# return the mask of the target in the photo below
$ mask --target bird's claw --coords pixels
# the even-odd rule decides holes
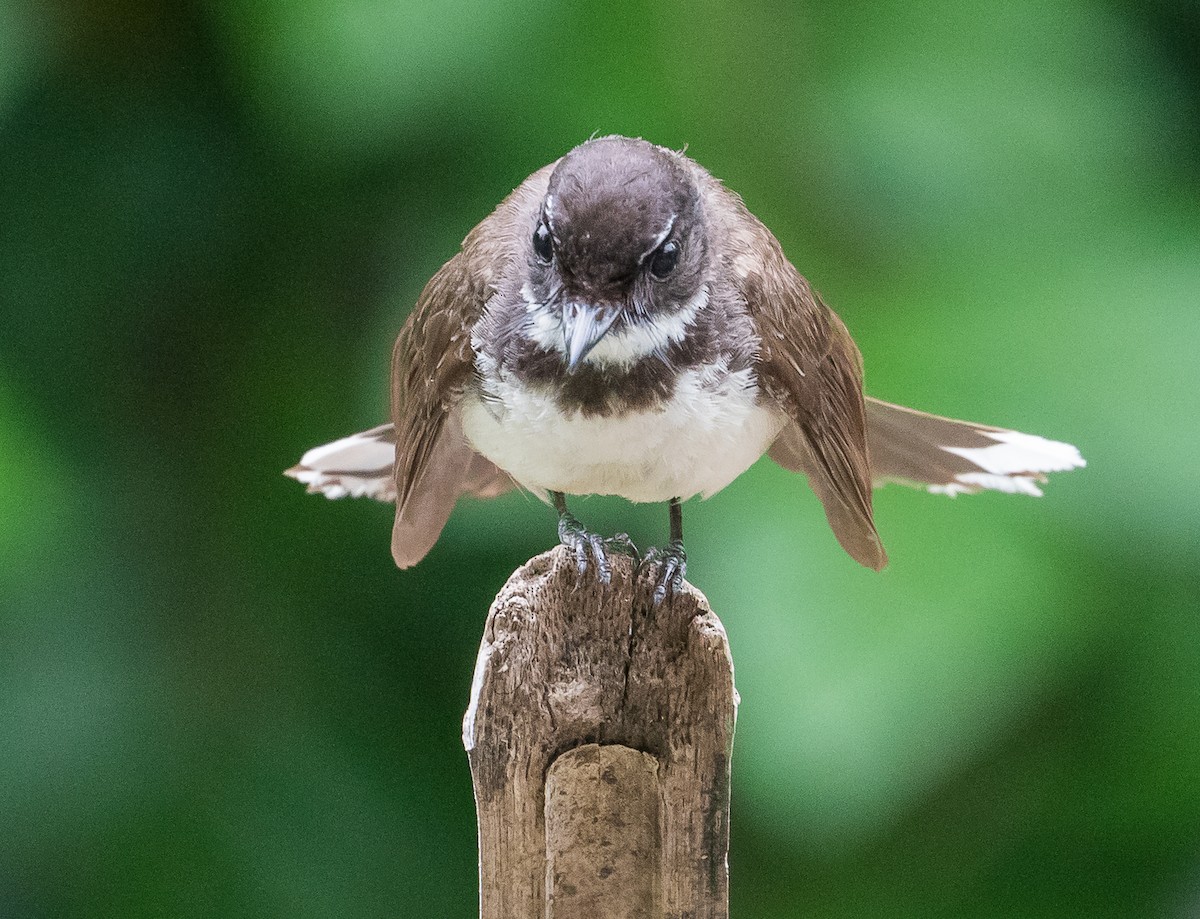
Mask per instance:
[[[628,556],[636,560],[640,557],[638,549],[630,537],[627,533],[619,533],[611,537],[607,538],[604,542],[609,551]]]
[[[659,606],[669,598],[681,591],[685,578],[687,566],[686,554],[681,540],[672,540],[665,548],[651,547],[642,560],[642,565],[657,565],[659,569],[652,600],[654,606]]]
[[[590,564],[594,564],[599,581],[607,586],[611,581],[611,564],[608,557],[609,552],[626,554],[636,558],[638,554],[637,549],[627,534],[621,534],[607,539],[586,530],[582,524],[570,514],[560,516],[559,525],[559,541],[573,553],[577,570],[580,577],[585,575]]]

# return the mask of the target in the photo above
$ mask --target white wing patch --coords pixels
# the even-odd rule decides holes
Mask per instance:
[[[308,493],[321,493],[331,499],[347,497],[368,497],[383,501],[395,501],[393,469],[395,455],[394,430],[390,423],[311,449],[304,454],[299,464],[283,473],[307,485]]]

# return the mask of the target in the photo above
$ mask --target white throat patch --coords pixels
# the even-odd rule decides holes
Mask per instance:
[[[584,359],[584,363],[600,366],[629,366],[684,339],[701,311],[708,306],[708,286],[703,286],[674,314],[655,316],[649,319],[630,323],[619,330],[608,333],[595,345]],[[529,286],[525,285],[521,290],[529,320],[529,332],[532,339],[543,348],[566,356],[566,345],[561,314],[546,305],[536,300]]]

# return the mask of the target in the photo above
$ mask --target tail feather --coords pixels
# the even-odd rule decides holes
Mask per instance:
[[[924,487],[928,491],[952,496],[986,490],[1041,496],[1039,485],[1046,481],[1046,474],[1086,466],[1086,462],[1073,445],[991,426],[936,416],[867,397],[866,404],[868,446],[876,485],[892,481]]]
[[[396,492],[393,471],[395,452],[394,426],[387,424],[308,450],[297,465],[283,473],[305,484],[309,493],[321,493],[332,499],[347,497],[368,497],[387,502],[396,500]]]

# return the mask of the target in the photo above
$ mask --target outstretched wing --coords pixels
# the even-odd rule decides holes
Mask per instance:
[[[465,250],[446,263],[429,281],[393,347],[391,401],[396,447],[394,475],[398,515],[410,507],[438,449],[450,413],[455,409],[472,372],[473,358],[470,341],[471,328],[480,316],[489,293],[486,278],[470,270]]]
[[[397,566],[405,569],[421,560],[437,540],[459,496],[467,490],[468,471],[477,456],[466,441],[457,418],[457,406],[473,371],[473,354],[470,341],[471,330],[491,293],[486,274],[471,270],[466,249],[445,264],[429,282],[394,344],[392,366],[392,413],[395,436],[394,489],[396,508],[392,538],[392,553]]]
[[[805,473],[824,507],[829,522],[841,546],[859,563],[879,571],[886,563],[887,556],[873,521],[871,466],[868,453],[862,387],[861,355],[838,317],[813,294],[806,281],[800,277],[795,307],[808,316],[802,324],[772,311],[760,324],[764,337],[761,377],[765,386],[791,419],[768,452],[772,459],[791,470]],[[769,337],[775,340],[768,348],[765,343]]]
[[[767,396],[790,418],[768,454],[786,468],[806,474],[842,547],[861,564],[878,570],[886,564],[886,555],[872,519],[871,474],[866,437],[861,357],[843,323],[813,291],[805,278],[788,262],[773,235],[730,193],[738,222],[730,236],[739,247],[730,253],[732,271],[760,339],[756,372]]]
[[[470,335],[489,299],[512,281],[526,250],[553,164],[531,175],[467,236],[461,252],[444,265],[428,282],[393,348],[391,399],[392,420],[395,427],[395,494],[397,506],[392,542],[393,557],[400,568],[410,567],[422,558],[437,539],[458,497],[466,491],[492,495],[506,489],[504,474],[473,451],[462,434],[457,408],[475,369]]]

